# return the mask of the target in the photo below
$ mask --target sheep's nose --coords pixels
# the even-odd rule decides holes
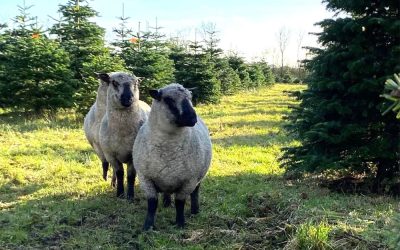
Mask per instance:
[[[182,113],[179,120],[179,126],[184,127],[182,126],[193,127],[197,122],[197,115],[194,109],[193,108],[187,100],[184,100],[182,104]]]
[[[192,127],[195,126],[196,122],[197,124],[197,116],[195,113],[193,117],[192,115],[188,120],[186,126]]]
[[[132,99],[128,99],[130,100],[121,100],[121,102],[122,106],[126,107],[130,107],[131,106],[133,102],[132,103]]]
[[[131,90],[129,85],[126,84],[125,83],[123,92],[121,96],[121,103],[124,107],[128,107],[132,105],[133,101],[133,94]]]

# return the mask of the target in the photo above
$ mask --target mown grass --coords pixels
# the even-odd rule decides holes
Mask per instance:
[[[297,142],[284,132],[282,116],[290,112],[288,106],[297,103],[284,92],[304,89],[301,85],[277,84],[272,88],[225,97],[219,105],[200,106],[196,109],[206,122],[212,135],[214,155],[210,171],[201,187],[201,213],[193,217],[187,216],[187,229],[179,230],[172,224],[175,214],[174,208],[159,208],[156,221],[157,230],[143,233],[141,229],[146,210],[146,203],[142,192],[138,189],[134,204],[114,197],[115,193],[108,182],[102,181],[100,164],[84,137],[81,120],[72,114],[60,114],[56,117],[27,119],[18,114],[0,114],[0,248],[10,249],[43,248],[54,248],[159,249],[279,249],[376,249],[395,248],[398,237],[394,217],[399,215],[399,200],[384,196],[349,195],[331,192],[311,181],[288,180],[283,177],[284,170],[279,166],[277,159],[281,153],[281,148]]]

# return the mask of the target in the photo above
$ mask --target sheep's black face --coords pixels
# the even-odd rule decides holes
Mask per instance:
[[[130,107],[132,105],[133,101],[133,93],[131,87],[132,84],[130,83],[123,83],[122,86],[122,93],[120,97],[120,101],[122,106],[126,107]]]
[[[123,109],[131,107],[134,102],[139,99],[139,91],[138,86],[140,81],[139,78],[133,76],[129,74],[121,72],[117,72],[110,75],[106,74],[107,77],[100,78],[109,84],[108,92],[107,94],[109,101],[110,105],[116,108],[121,108]]]
[[[157,109],[161,111],[159,114],[161,119],[168,122],[168,124],[172,124],[178,127],[193,127],[197,122],[197,115],[191,103],[191,92],[182,86],[178,84],[171,84],[159,90],[150,90],[149,94],[153,97],[156,101],[155,105],[159,105]]]
[[[172,98],[170,97],[164,97],[163,100],[167,106],[172,115],[174,116],[176,125],[179,127],[193,127],[197,122],[197,115],[190,102],[186,98],[182,100],[178,103]]]

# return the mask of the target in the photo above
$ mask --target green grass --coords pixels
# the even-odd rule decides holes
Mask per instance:
[[[301,85],[277,84],[272,88],[225,97],[219,105],[199,106],[196,111],[203,117],[211,132],[213,144],[213,159],[211,168],[201,187],[201,213],[191,218],[187,209],[187,227],[183,230],[176,229],[171,223],[176,216],[173,208],[159,208],[156,220],[157,230],[145,233],[141,231],[146,211],[146,202],[140,188],[136,189],[136,198],[133,204],[117,197],[109,182],[102,181],[100,163],[84,137],[81,120],[72,114],[59,114],[55,117],[26,119],[19,114],[0,114],[0,249],[51,248],[62,248],[151,249],[155,248],[168,249],[275,249],[279,248],[294,249],[366,249],[389,248],[398,238],[394,217],[399,215],[399,200],[384,196],[368,196],[339,194],[320,187],[312,180],[288,180],[282,177],[284,171],[276,160],[281,154],[281,148],[298,142],[284,132],[282,117],[290,112],[288,105],[297,103],[284,92],[304,89]]]

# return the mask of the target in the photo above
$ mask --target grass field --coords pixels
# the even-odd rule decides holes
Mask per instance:
[[[102,181],[100,164],[84,137],[81,121],[70,114],[47,118],[25,119],[17,114],[0,114],[0,249],[52,248],[121,249],[204,249],[374,249],[394,248],[396,237],[394,217],[399,213],[399,200],[384,196],[370,196],[339,194],[320,187],[313,181],[288,180],[283,177],[284,169],[280,168],[277,159],[281,153],[281,148],[296,142],[284,132],[282,116],[290,112],[288,105],[296,102],[284,92],[304,89],[299,85],[277,84],[272,88],[225,97],[220,105],[201,106],[196,109],[204,119],[210,130],[213,143],[213,159],[211,168],[202,185],[200,214],[191,218],[187,209],[187,228],[181,231],[174,227],[175,209],[159,207],[156,222],[157,230],[143,233],[141,229],[146,211],[146,202],[139,188],[133,205],[124,199],[115,198],[115,193],[108,182]]]

